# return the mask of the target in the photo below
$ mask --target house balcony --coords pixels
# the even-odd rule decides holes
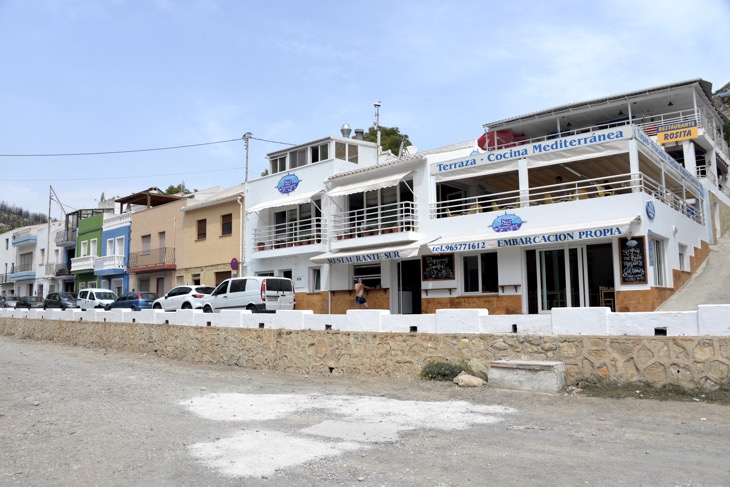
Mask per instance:
[[[418,225],[415,202],[406,202],[394,203],[353,210],[338,214],[333,217],[332,232],[335,238],[331,243],[331,249],[336,250],[373,245],[394,244],[411,242],[418,239]]]
[[[103,275],[124,273],[126,270],[124,255],[108,255],[106,256],[96,257],[94,260],[94,271],[95,275]]]
[[[688,193],[683,193],[682,188],[673,188],[665,187],[645,174],[638,173],[609,176],[592,179],[584,179],[573,182],[533,187],[523,191],[517,190],[486,194],[464,198],[437,202],[429,206],[430,219],[450,218],[492,212],[496,215],[499,212],[510,213],[516,210],[543,205],[560,205],[569,203],[576,204],[582,201],[597,198],[606,198],[605,202],[610,205],[612,197],[624,194],[643,193],[663,203],[700,224],[704,224],[701,202]],[[556,210],[569,211],[567,206],[555,206]]]
[[[273,251],[276,256],[288,253],[315,252],[322,251],[321,247],[326,244],[327,235],[325,221],[321,218],[310,219],[258,227],[254,231],[254,245],[253,252],[257,253],[257,257],[262,258],[267,255],[259,253]]]
[[[64,248],[75,247],[76,243],[77,235],[77,228],[67,229],[56,232],[55,240],[56,246]]]
[[[122,227],[131,224],[132,213],[123,213],[105,218],[103,225],[103,230],[110,230],[116,228]]]
[[[0,285],[6,284],[10,284],[13,282],[10,278],[10,274],[8,273],[3,273],[1,274],[0,275]]]
[[[80,272],[88,272],[94,270],[94,262],[95,256],[85,256],[81,257],[76,257],[71,259],[71,272],[77,273]]]
[[[35,266],[31,263],[27,263],[25,264],[15,265],[12,270],[9,276],[10,281],[15,281],[32,279],[36,278]]]
[[[12,243],[13,247],[17,247],[35,245],[37,242],[37,229],[33,228],[24,228],[13,233],[12,238]]]
[[[175,249],[171,247],[165,247],[130,253],[129,266],[129,273],[139,273],[152,272],[176,269]]]

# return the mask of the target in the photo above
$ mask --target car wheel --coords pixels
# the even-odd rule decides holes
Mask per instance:
[[[182,304],[182,309],[192,309],[192,307],[190,303],[186,302]]]
[[[153,309],[158,310],[162,309],[161,305],[158,303],[153,305]]]
[[[46,309],[47,311],[47,307],[45,304],[43,307],[44,312]]]
[[[61,311],[65,311],[66,309],[66,307],[62,306],[60,307]]]
[[[247,309],[251,311],[251,313],[258,313],[258,309],[255,305],[251,304],[249,305],[248,305]]]
[[[211,307],[210,306],[206,306],[203,308],[203,312],[206,313],[212,313],[213,311]]]

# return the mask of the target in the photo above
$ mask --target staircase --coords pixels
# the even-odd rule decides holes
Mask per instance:
[[[730,231],[718,240],[716,245],[711,246],[709,256],[687,283],[659,307],[656,311],[695,311],[698,305],[709,304],[730,304]]]

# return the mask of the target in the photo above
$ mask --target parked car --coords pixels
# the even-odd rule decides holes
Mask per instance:
[[[146,292],[127,292],[120,296],[114,301],[105,305],[105,309],[108,310],[119,308],[128,308],[138,312],[142,309],[151,309],[154,301],[158,299],[158,295],[156,293]]]
[[[79,308],[77,301],[77,297],[76,293],[68,292],[60,292],[56,293],[51,293],[46,296],[44,303],[44,309],[53,308],[59,308],[62,310],[69,308]]]
[[[2,307],[7,308],[15,308],[17,303],[18,302],[20,298],[18,296],[14,295],[6,295],[4,298]]]
[[[87,288],[85,289],[81,289],[78,294],[77,303],[82,310],[97,308],[104,308],[104,307],[117,299],[117,295],[113,292],[107,289],[91,288]]]
[[[22,296],[17,302],[15,306],[17,308],[25,308],[29,309],[34,308],[43,308],[44,304],[44,299],[40,296]]]
[[[217,286],[210,296],[205,299],[203,311],[209,313],[225,310],[240,310],[247,309],[254,313],[263,312],[275,312],[279,310],[293,310],[295,303],[295,295],[291,279],[280,277],[273,277],[253,276],[227,279]]]
[[[215,288],[211,286],[197,286],[186,285],[175,287],[162,297],[158,298],[153,304],[153,309],[161,309],[167,311],[173,311],[179,309],[199,309],[203,308],[204,300],[213,292]]]

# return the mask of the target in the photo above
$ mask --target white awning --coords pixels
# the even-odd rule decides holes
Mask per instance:
[[[296,205],[309,202],[315,196],[323,192],[323,190],[318,190],[291,196],[285,197],[260,203],[247,209],[247,213],[257,212],[264,209],[271,208],[275,208],[292,205]]]
[[[617,237],[626,235],[631,224],[640,221],[642,217],[638,216],[626,217],[619,219],[532,228],[526,228],[524,224],[519,230],[500,232],[495,231],[445,239],[439,239],[427,244],[432,253],[468,251],[474,251],[490,248],[515,247],[576,242],[576,244],[595,239]]]
[[[348,195],[350,194],[375,190],[395,186],[401,182],[411,171],[406,172],[379,178],[369,179],[369,180],[336,187],[327,193],[331,197]]]
[[[421,244],[417,243],[407,245],[353,250],[353,251],[330,252],[321,254],[310,259],[313,263],[322,264],[357,264],[371,262],[377,262],[387,260],[397,260],[414,257],[418,254]]]

